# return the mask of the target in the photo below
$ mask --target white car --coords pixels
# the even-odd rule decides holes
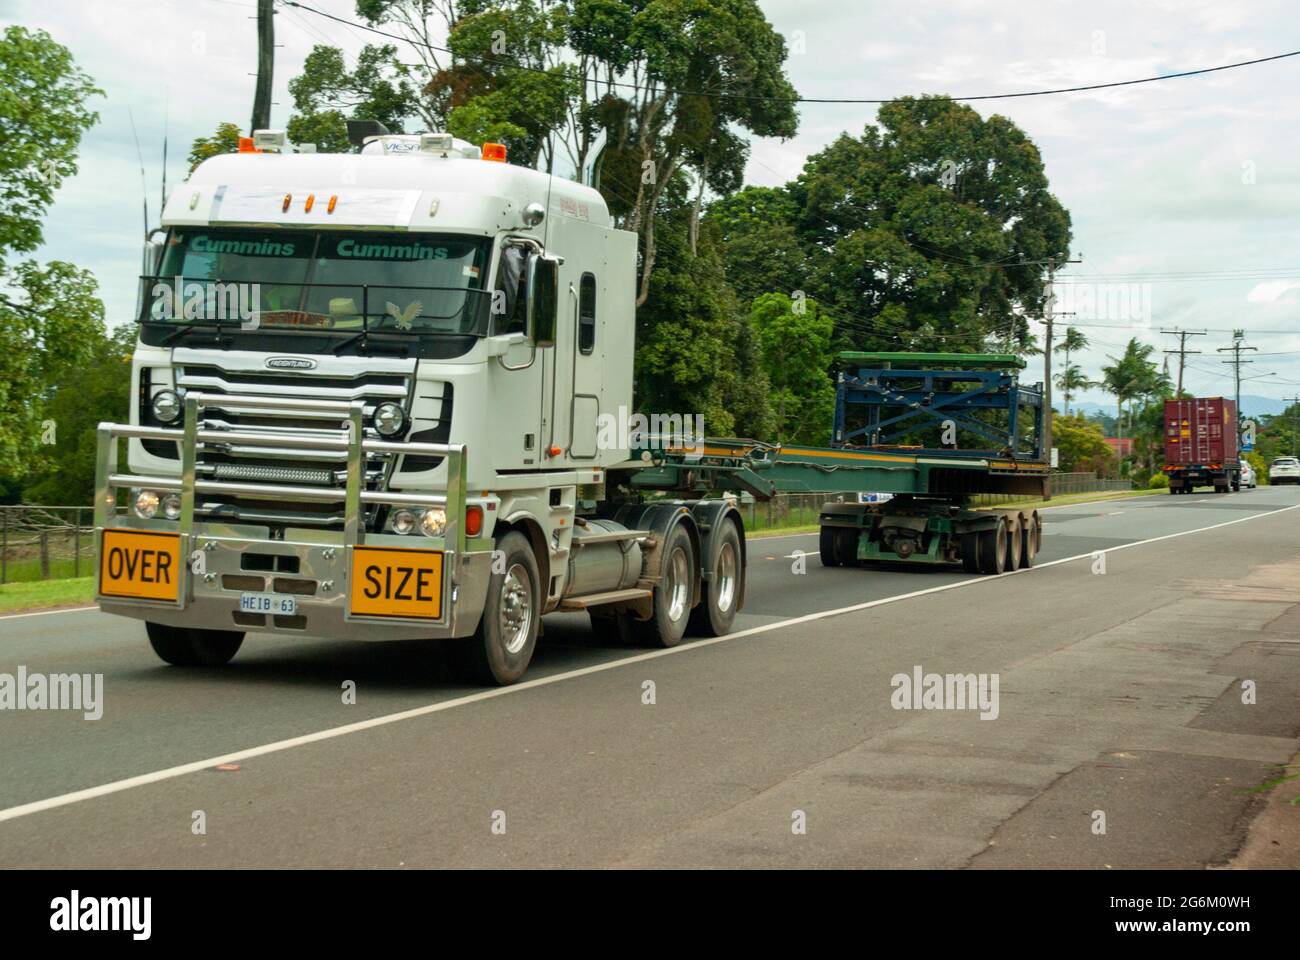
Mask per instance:
[[[1278,457],[1273,460],[1269,470],[1269,484],[1300,483],[1300,461],[1295,457]]]
[[[1244,488],[1255,488],[1257,485],[1257,478],[1254,470],[1250,463],[1243,458],[1240,462],[1240,485]]]

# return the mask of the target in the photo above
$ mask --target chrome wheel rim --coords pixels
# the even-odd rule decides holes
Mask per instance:
[[[733,544],[729,542],[724,542],[719,555],[716,576],[718,585],[717,596],[717,607],[720,612],[725,613],[729,611],[734,600],[737,579],[736,574],[737,567],[735,550]]]
[[[689,600],[689,567],[686,552],[679,548],[673,553],[668,566],[666,582],[668,597],[668,614],[671,621],[676,622],[684,616]]]
[[[530,632],[533,613],[530,583],[527,571],[522,564],[515,563],[507,570],[501,591],[499,605],[499,625],[506,652],[513,655],[519,653],[525,646]]]

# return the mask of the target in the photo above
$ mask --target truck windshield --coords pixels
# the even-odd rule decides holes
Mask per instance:
[[[347,332],[485,335],[488,312],[484,287],[490,243],[487,239],[436,234],[180,229],[170,232],[157,277],[147,278],[142,321],[181,324],[214,320],[233,329],[301,328]]]

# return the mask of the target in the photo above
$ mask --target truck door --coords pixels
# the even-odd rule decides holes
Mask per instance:
[[[593,459],[597,456],[597,432],[600,413],[601,382],[603,357],[599,340],[597,316],[599,308],[598,281],[594,272],[583,272],[580,277],[572,302],[571,323],[572,377],[569,450],[571,458],[578,460]]]
[[[535,468],[544,463],[543,447],[547,442],[546,414],[550,408],[549,384],[552,348],[537,348],[527,327],[527,293],[528,261],[537,251],[529,245],[507,243],[502,250],[494,287],[495,299],[491,321],[493,334],[530,334],[527,338],[512,345],[506,353],[490,362],[491,404],[502,415],[494,418],[500,431],[493,441],[496,452],[495,462],[506,468]]]

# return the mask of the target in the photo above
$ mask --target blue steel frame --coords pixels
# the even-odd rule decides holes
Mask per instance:
[[[948,454],[1010,456],[1042,459],[1043,398],[1041,384],[1031,388],[1019,384],[1015,373],[998,370],[964,370],[860,368],[855,373],[841,372],[837,384],[833,446],[887,446],[904,434],[932,421],[938,425],[951,420],[959,429],[991,441],[992,447],[982,450],[943,448],[927,451],[939,455]],[[850,404],[867,406],[867,425],[859,429],[847,432],[847,409]],[[1006,431],[977,419],[974,415],[983,410],[1004,410],[1009,413]],[[1033,419],[1032,448],[1025,450],[1018,449],[1023,407]]]

